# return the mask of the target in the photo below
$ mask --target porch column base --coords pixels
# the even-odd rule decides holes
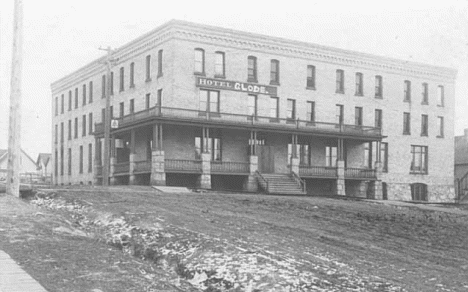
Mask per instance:
[[[164,151],[154,150],[152,151],[151,172],[151,176],[150,180],[152,185],[166,186],[165,164],[164,159],[165,161],[165,156]]]
[[[336,191],[336,195],[341,196],[346,196],[345,179],[345,165],[344,160],[338,160],[337,163],[337,172]]]
[[[116,185],[116,181],[117,182],[115,175],[114,177],[115,169],[116,157],[110,157],[110,164],[109,181],[109,185]]]
[[[297,158],[291,158],[291,167],[290,165],[291,174],[293,172],[297,174],[298,176],[299,174],[299,158],[295,157]]]
[[[211,154],[209,153],[202,153],[201,156],[202,169],[202,173],[199,178],[198,181],[198,187],[204,189],[211,189]]]
[[[244,190],[248,192],[257,192],[258,190],[258,184],[257,179],[255,175],[249,175],[246,180],[244,184]]]
[[[383,194],[382,181],[378,180],[370,184],[372,195],[373,193],[373,199],[379,200],[383,200]]]
[[[135,167],[135,156],[137,156],[133,153],[132,152],[129,156],[129,185],[133,185],[137,184],[136,179],[136,177],[134,173]]]
[[[255,174],[258,169],[258,156],[254,155],[250,155],[249,158],[249,171],[251,175]]]

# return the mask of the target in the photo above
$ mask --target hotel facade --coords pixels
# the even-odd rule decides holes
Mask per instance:
[[[184,186],[211,189],[226,189],[285,194],[342,195],[382,199],[445,202],[454,200],[454,135],[453,131],[455,70],[382,57],[312,44],[181,21],[170,21],[145,35],[115,50],[113,54],[112,74],[106,76],[105,57],[99,59],[52,83],[53,180],[56,185],[81,184],[102,184],[103,147],[106,92],[110,87],[110,183]]]

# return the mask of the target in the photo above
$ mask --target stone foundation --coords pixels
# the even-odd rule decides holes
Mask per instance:
[[[160,151],[154,150],[153,149],[152,154],[151,176],[150,181],[151,185],[165,186],[166,184],[165,165],[165,161],[164,163],[165,156],[164,151]]]

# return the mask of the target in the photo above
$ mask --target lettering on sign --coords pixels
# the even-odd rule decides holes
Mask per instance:
[[[211,88],[228,90],[235,91],[245,92],[249,93],[270,95],[275,96],[277,95],[277,87],[251,83],[247,83],[235,81],[231,81],[214,79],[201,77],[198,76],[196,86],[199,87]]]

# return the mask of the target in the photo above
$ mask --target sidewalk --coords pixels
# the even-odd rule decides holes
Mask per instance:
[[[405,202],[400,201],[380,200],[368,200],[366,199],[365,201],[378,204],[382,204],[392,206],[411,208],[418,208],[424,210],[440,212],[448,213],[458,215],[464,216],[468,216],[468,210],[463,210],[455,208],[441,207],[436,206],[432,205],[422,204],[416,204]]]
[[[9,255],[4,252],[0,250],[0,292],[47,292],[43,287],[20,267]]]

